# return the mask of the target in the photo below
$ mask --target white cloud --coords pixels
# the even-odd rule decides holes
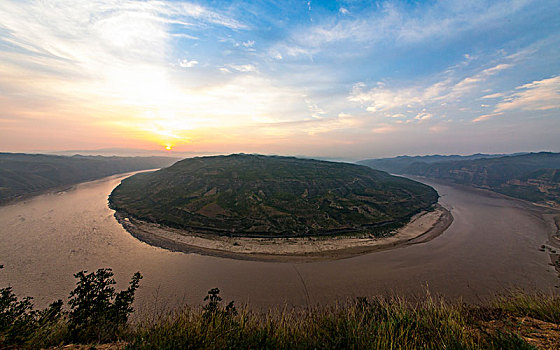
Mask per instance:
[[[497,74],[501,71],[512,67],[514,64],[508,64],[502,63],[495,66],[486,69],[472,76],[465,78],[453,86],[451,92],[445,98],[458,98],[475,89],[479,87],[479,83],[486,81],[490,77]]]
[[[197,79],[197,72],[187,75],[176,67],[191,68],[202,64],[191,57],[179,59],[173,55],[177,38],[191,39],[189,29],[222,26],[233,29],[242,29],[246,26],[223,15],[200,6],[174,2],[103,0],[94,3],[84,0],[32,1],[26,2],[2,0],[0,6],[0,84],[2,91],[9,85],[11,95],[26,95],[26,104],[5,95],[0,100],[0,110],[5,110],[10,104],[10,113],[15,116],[23,116],[31,111],[37,114],[37,101],[49,101],[41,107],[40,117],[45,125],[66,118],[74,123],[88,126],[96,124],[91,130],[101,135],[112,129],[116,135],[122,127],[135,137],[153,140],[185,136],[184,131],[197,128],[230,127],[253,124],[255,120],[296,120],[308,117],[309,113],[300,89],[286,87],[254,74],[232,74],[228,76],[218,74],[236,71],[245,72],[257,72],[257,67],[252,64],[224,66],[214,69],[214,76],[208,73],[209,80]],[[10,41],[10,49],[6,50],[6,41]],[[180,34],[178,27],[186,30]]]
[[[161,13],[181,19],[182,17],[191,18],[212,24],[222,26],[233,29],[248,29],[248,26],[234,19],[200,5],[185,2],[173,3],[156,2],[156,4],[162,8]]]
[[[422,96],[424,93],[415,88],[408,88],[391,90],[387,88],[382,84],[378,83],[377,86],[367,91],[364,91],[365,85],[364,83],[355,83],[348,99],[354,102],[359,102],[362,104],[367,105],[366,110],[370,112],[384,111],[399,107],[422,103],[423,99]]]
[[[199,62],[195,60],[182,59],[183,60],[179,60],[179,66],[180,66],[184,68],[191,68],[198,64]]]
[[[275,120],[273,121],[269,120],[268,123],[264,123],[264,125],[258,126],[261,131],[264,130],[268,133],[285,136],[303,133],[312,136],[333,132],[338,130],[364,128],[364,119],[345,113],[341,112],[335,117],[308,118],[303,120],[289,121]]]
[[[433,114],[425,112],[421,112],[416,115],[414,119],[421,121],[421,122],[424,121],[431,119],[433,116]]]
[[[479,74],[483,77],[485,77],[490,76],[496,74],[501,71],[512,67],[513,66],[512,64],[508,64],[502,63],[490,68],[486,69]]]
[[[257,70],[257,69],[253,64],[237,65],[231,64],[227,66],[229,67],[240,72],[256,72]]]
[[[385,83],[378,82],[376,86],[366,91],[365,83],[357,83],[353,86],[348,99],[354,102],[358,102],[365,106],[366,110],[373,113],[381,111],[388,111],[401,108],[413,108],[418,107],[423,108],[432,104],[446,104],[456,101],[478,89],[482,83],[486,82],[491,77],[501,71],[509,68],[514,65],[502,63],[489,68],[485,69],[473,75],[463,78],[457,82],[451,78],[446,78],[441,81],[425,86],[417,85],[404,88],[388,88]],[[418,116],[414,119],[422,120]]]
[[[504,96],[504,93],[493,93],[495,94],[491,94],[480,97],[483,99],[494,99],[499,98]]]
[[[349,13],[348,9],[344,8],[345,7],[340,7],[339,9],[339,13],[344,14],[342,15],[347,15]]]
[[[20,70],[57,78],[66,77],[89,79],[101,84],[101,80],[111,80],[109,73],[114,71],[131,69],[135,66],[163,69],[169,65],[168,55],[176,38],[198,39],[189,30],[211,25],[227,27],[233,29],[242,29],[247,27],[231,18],[202,6],[185,3],[151,1],[145,2],[113,0],[99,0],[93,4],[86,0],[60,0],[30,1],[25,2],[5,0],[0,2],[0,44],[8,42],[13,49],[1,51],[0,63],[14,65]]]
[[[250,40],[249,41],[243,42],[242,45],[247,48],[250,48],[254,46],[255,42],[256,41]]]
[[[195,36],[183,33],[172,33],[171,35],[172,37],[188,39],[193,40],[198,40],[199,38]]]
[[[307,105],[308,110],[312,113],[312,117],[315,118],[321,118],[322,115],[326,114],[326,112],[316,104],[311,101],[310,99],[306,98],[304,99]]]
[[[547,110],[560,108],[560,76],[554,77],[537,81],[517,87],[518,92],[515,92],[504,98],[504,100],[496,105],[495,112],[518,109],[523,110]]]

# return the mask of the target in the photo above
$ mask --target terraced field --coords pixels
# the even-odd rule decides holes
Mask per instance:
[[[200,233],[208,233],[235,236],[272,237],[366,233],[385,236],[389,231],[406,223],[411,216],[437,202],[438,194],[430,187],[411,180],[389,175],[385,172],[354,164],[321,161],[288,157],[237,154],[225,156],[188,158],[169,167],[152,173],[138,174],[124,180],[110,195],[110,206],[122,214],[145,220]]]

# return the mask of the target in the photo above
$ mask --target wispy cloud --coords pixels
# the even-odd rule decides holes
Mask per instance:
[[[246,29],[247,26],[233,19],[199,5],[188,3],[145,2],[106,0],[99,1],[94,4],[88,1],[79,1],[61,0],[59,1],[31,1],[26,3],[7,1],[0,2],[0,26],[10,37],[1,39],[19,48],[39,54],[49,54],[55,57],[79,59],[84,55],[83,48],[89,47],[92,55],[109,53],[116,54],[115,49],[124,49],[119,56],[127,52],[132,55],[142,53],[144,57],[162,51],[152,51],[155,45],[161,45],[170,37],[184,37],[192,39],[197,37],[183,32],[177,33],[172,30],[172,25],[178,25],[189,28],[195,28],[199,26],[218,25],[233,29]],[[97,46],[101,51],[91,50],[91,45]]]
[[[516,88],[517,91],[505,97],[503,101],[497,104],[495,111],[500,112],[517,109],[524,110],[547,110],[560,108],[560,76],[550,78],[536,81],[520,86]]]
[[[193,40],[199,40],[199,38],[195,36],[183,33],[172,33],[171,36],[175,38],[181,38]]]
[[[399,45],[422,42],[428,40],[441,40],[450,38],[475,28],[490,26],[529,5],[533,0],[518,0],[512,2],[502,1],[489,3],[485,2],[472,2],[452,1],[438,2],[433,5],[418,5],[418,9],[412,9],[402,3],[391,1],[384,1],[361,11],[360,15],[349,18],[345,16],[330,18],[318,23],[304,31],[297,27],[290,38],[291,45],[283,46],[291,49],[291,54],[315,55],[329,45],[340,42],[352,42],[364,45],[370,46],[383,42],[392,42]],[[340,8],[339,13],[348,15],[348,9]],[[362,51],[367,53],[367,46]]]
[[[480,97],[483,99],[495,99],[500,98],[504,96],[504,93],[495,93],[487,95]]]
[[[242,72],[257,72],[257,68],[252,64],[245,64],[241,65],[230,64],[228,67],[237,71]]]
[[[366,91],[365,83],[356,83],[353,87],[348,98],[351,101],[360,103],[365,106],[366,110],[372,113],[403,109],[421,109],[413,118],[419,121],[424,121],[432,118],[434,113],[426,112],[426,108],[444,105],[451,103],[455,103],[465,96],[480,91],[481,84],[485,83],[491,77],[506,69],[511,68],[514,64],[506,63],[501,63],[485,69],[466,77],[458,79],[453,77],[454,71],[449,69],[442,75],[448,75],[443,80],[424,86],[414,86],[403,88],[390,88],[384,83],[378,82],[376,86]],[[405,116],[404,111],[396,114],[398,116]],[[389,116],[395,116],[395,114],[389,114]]]
[[[558,50],[560,35],[550,20],[560,7],[535,0],[462,1],[458,0],[413,3],[397,0],[374,2],[344,2],[335,7],[319,3],[295,2],[217,2],[105,0],[1,0],[0,13],[0,140],[9,145],[17,136],[14,127],[34,129],[39,140],[67,125],[78,135],[88,133],[122,141],[144,139],[152,143],[167,139],[188,142],[190,146],[211,144],[225,151],[227,142],[265,144],[276,142],[293,145],[316,142],[316,146],[362,143],[361,150],[369,153],[373,141],[405,135],[409,146],[433,133],[460,135],[459,127],[467,125],[468,130],[482,130],[489,119],[506,127],[522,110],[534,124],[540,115],[551,116],[559,104]],[[79,142],[86,137],[68,136]]]
[[[490,68],[485,69],[478,73],[472,76],[467,77],[457,83],[452,87],[450,93],[444,98],[458,98],[473,90],[478,88],[480,83],[486,81],[490,77],[497,74],[503,70],[511,68],[514,65],[505,63],[501,63],[497,65]]]
[[[380,124],[371,129],[372,132],[378,134],[385,134],[394,132],[398,129],[397,128],[396,126],[391,124],[383,123],[384,124]]]
[[[378,83],[376,87],[363,91],[366,86],[364,82],[354,84],[348,100],[366,105],[366,111],[373,112],[389,110],[399,107],[416,105],[421,104],[425,100],[424,96],[425,92],[415,88],[393,89],[387,89],[383,83]]]
[[[503,115],[503,113],[501,112],[496,112],[498,113],[494,113],[481,115],[471,121],[474,123],[478,123],[479,122],[488,120],[494,117]]]

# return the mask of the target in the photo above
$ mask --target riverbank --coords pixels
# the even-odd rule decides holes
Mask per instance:
[[[125,229],[138,239],[152,245],[175,251],[247,260],[274,261],[304,261],[340,259],[362,254],[426,242],[436,237],[445,231],[454,219],[451,213],[441,205],[436,204],[431,211],[424,211],[412,217],[409,223],[398,230],[392,236],[379,238],[372,235],[325,237],[271,238],[258,238],[230,237],[206,234],[200,234],[173,228],[128,217],[122,213],[116,212],[115,216]]]

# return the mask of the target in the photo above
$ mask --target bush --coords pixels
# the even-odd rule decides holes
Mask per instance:
[[[82,271],[74,275],[78,280],[76,287],[70,294],[68,305],[72,308],[69,312],[63,311],[63,300],[58,300],[42,310],[34,310],[31,296],[18,300],[11,287],[0,288],[0,349],[11,347],[23,347],[36,348],[60,345],[68,342],[89,343],[99,343],[112,341],[123,335],[126,329],[129,315],[133,312],[132,304],[136,290],[142,277],[139,272],[134,274],[127,289],[117,293],[113,287],[115,283],[111,269],[100,269],[93,273]]]
[[[214,288],[209,290],[207,295],[203,300],[208,302],[203,308],[203,317],[208,318],[214,317],[218,315],[224,316],[228,317],[237,315],[237,311],[234,305],[234,301],[230,301],[224,309],[221,305],[222,298],[219,295],[220,291],[218,288]]]
[[[18,301],[17,297],[14,294],[11,287],[0,289],[0,343],[11,344],[20,342],[28,337],[33,328],[32,325],[35,317],[35,313],[33,310],[32,298],[28,297]]]
[[[40,311],[33,310],[32,297],[26,297],[19,301],[10,287],[0,289],[0,348],[7,346],[21,344],[32,341],[37,338],[38,331],[45,329],[48,324],[56,323],[61,318],[62,312],[62,301],[58,300],[45,309]],[[53,338],[44,333],[43,340]],[[0,263],[0,270],[4,267]]]
[[[128,317],[133,311],[132,304],[134,300],[134,295],[142,276],[138,271],[134,274],[127,289],[117,293],[112,285],[117,284],[113,278],[113,273],[111,269],[100,269],[87,275],[87,271],[78,272],[73,276],[79,279],[76,287],[70,294],[69,304],[71,308],[69,315],[69,326],[72,340],[80,342],[94,340],[100,343],[116,339],[128,322]]]

